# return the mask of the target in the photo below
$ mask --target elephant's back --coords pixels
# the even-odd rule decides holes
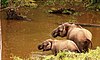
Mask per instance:
[[[71,47],[75,48],[73,47],[77,48],[77,46],[72,40],[68,40],[66,41],[69,48]]]
[[[67,38],[72,40],[78,37],[79,40],[83,39],[87,39],[91,40],[92,39],[92,35],[90,31],[86,29],[82,28],[74,28],[68,32]],[[80,37],[80,38],[79,39],[79,37]]]
[[[75,37],[77,34],[77,32],[78,34],[81,29],[79,28],[74,28],[72,29],[71,29],[68,31],[67,38],[71,40],[75,39]]]
[[[71,40],[55,40],[55,43],[56,49],[61,50],[66,50],[73,51],[77,51],[75,50],[79,51],[79,50],[76,44]]]
[[[75,45],[77,44],[70,40],[67,40],[67,46],[68,50],[73,51],[77,51],[75,50],[79,51],[79,49],[77,45]]]
[[[84,29],[82,29],[87,39],[91,40],[92,38],[92,34],[89,30],[82,28]]]
[[[71,39],[70,41],[64,40],[55,40],[55,45],[58,50],[61,50],[68,49],[68,46],[72,44],[70,44]]]

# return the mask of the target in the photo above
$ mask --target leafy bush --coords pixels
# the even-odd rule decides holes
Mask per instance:
[[[90,0],[90,2],[86,5],[87,9],[98,11],[100,11],[100,0]]]
[[[14,6],[22,6],[33,7],[37,7],[37,4],[35,2],[37,1],[31,0],[14,0],[13,3],[14,1]]]
[[[91,50],[87,53],[81,53],[67,52],[61,52],[56,55],[58,56],[51,56],[53,55],[49,56],[46,56],[44,60],[99,60],[100,58],[100,47],[96,47],[98,48],[95,50]]]
[[[9,7],[11,3],[12,4],[11,7],[13,4],[13,7],[18,7],[23,6],[32,7],[36,8],[38,6],[35,2],[37,1],[31,0],[1,0],[2,7],[7,7],[9,3]]]

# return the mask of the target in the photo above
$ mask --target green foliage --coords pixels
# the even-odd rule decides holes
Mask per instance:
[[[100,0],[90,0],[90,2],[91,4],[100,3]]]
[[[23,6],[32,7],[36,8],[37,6],[36,2],[35,4],[36,1],[32,0],[15,0],[13,1],[14,3],[15,8],[17,6]]]
[[[66,13],[73,14],[73,12],[66,9],[61,13]]]
[[[95,3],[97,4],[92,4],[87,6],[87,9],[91,10],[100,11],[100,3]]]
[[[65,6],[69,4],[76,5],[77,5],[83,1],[81,0],[46,0],[45,5],[58,5]]]
[[[1,3],[2,7],[7,7],[8,3],[8,0],[1,0]]]
[[[87,9],[95,10],[96,11],[100,11],[100,0],[90,0],[90,3],[86,5]]]
[[[45,3],[45,5],[66,5],[68,1],[66,0],[47,0]]]
[[[31,0],[1,0],[2,7],[7,7],[9,3],[9,7],[11,3],[12,5],[10,6],[14,5],[12,6],[16,7],[24,6],[36,8],[38,6],[35,2],[37,1]]]
[[[50,1],[48,0],[45,2],[45,5],[55,5],[55,1],[51,0]]]
[[[9,58],[12,58],[10,59],[17,60],[24,60],[22,58],[15,56]]]
[[[93,4],[97,2],[97,0],[90,0],[90,3]]]

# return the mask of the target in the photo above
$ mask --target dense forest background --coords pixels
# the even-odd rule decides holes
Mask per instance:
[[[4,8],[12,6],[16,7],[25,6],[29,6],[27,7],[34,6],[35,5],[36,7],[35,1],[36,2],[47,2],[47,5],[56,5],[54,4],[62,5],[60,4],[64,5],[68,3],[72,5],[75,5],[76,3],[76,5],[80,3],[83,3],[85,5],[83,6],[91,9],[98,9],[96,10],[100,9],[100,0],[62,0],[64,1],[60,0],[1,0],[0,5],[1,3],[1,8]]]

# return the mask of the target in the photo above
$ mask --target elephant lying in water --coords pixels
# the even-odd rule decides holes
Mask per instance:
[[[60,51],[66,50],[65,51],[77,52],[81,52],[80,51],[77,46],[73,41],[69,40],[58,40],[48,39],[45,41],[41,43],[43,44],[38,45],[38,49],[40,50],[47,51],[51,50],[55,56],[56,55],[58,55],[56,54]]]
[[[83,28],[79,25],[72,24],[68,23],[63,23],[65,24],[60,25],[55,29],[53,30],[52,35],[54,38],[58,36],[63,37],[67,37],[67,39],[74,41],[78,47],[81,52],[83,52],[81,51],[87,52],[90,45],[90,43],[92,48],[92,43],[91,38],[92,40],[92,36],[91,32],[84,28]]]

